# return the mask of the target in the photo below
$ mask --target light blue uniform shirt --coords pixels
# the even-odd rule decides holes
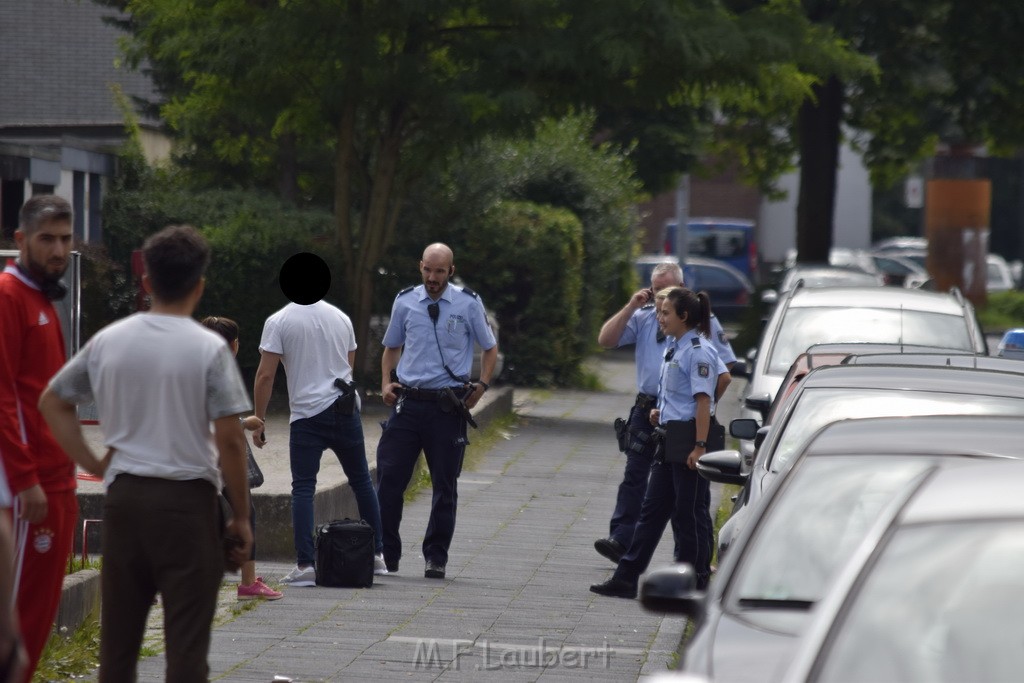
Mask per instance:
[[[662,362],[668,340],[663,335],[661,343],[657,342],[659,326],[654,305],[648,304],[633,312],[618,342],[619,347],[636,343],[635,355],[637,391],[652,396],[657,394]]]
[[[626,326],[618,342],[619,347],[635,344],[636,379],[638,392],[653,396],[657,396],[664,355],[672,338],[662,336],[659,343],[658,338],[659,327],[655,307],[649,303],[633,313]],[[715,367],[715,376],[729,371],[724,362],[732,362],[736,360],[724,331],[716,317],[712,316],[711,321],[712,345],[715,349],[719,360]],[[720,339],[731,360],[723,360],[723,355],[714,339]]]
[[[714,348],[723,364],[734,363],[737,359],[726,334],[716,316],[712,314],[710,318],[710,340]]]
[[[428,314],[428,305],[433,302],[423,285],[404,290],[397,295],[393,305],[390,322],[383,339],[383,346],[390,348],[405,347],[396,369],[400,380],[408,386],[425,389],[438,389],[459,384],[444,369],[445,363],[455,375],[465,381],[470,379],[475,341],[486,351],[496,345],[496,340],[487,322],[484,307],[478,295],[465,292],[462,288],[449,283],[438,300],[439,315],[435,325]]]
[[[673,344],[670,344],[666,353],[667,359],[663,361],[661,371],[661,384],[658,395],[657,407],[661,412],[659,421],[663,424],[672,420],[688,420],[696,417],[696,395],[703,393],[709,396],[711,413],[715,410],[715,391],[720,360],[707,339],[697,334],[696,330],[691,330]]]

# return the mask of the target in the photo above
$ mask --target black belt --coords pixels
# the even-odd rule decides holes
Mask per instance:
[[[444,390],[423,389],[411,387],[402,387],[399,393],[401,397],[411,400],[428,401],[438,401],[443,396]],[[461,398],[461,394],[464,390],[463,386],[451,387],[452,391]]]
[[[656,405],[657,397],[643,393],[637,393],[635,405],[641,409],[644,410],[652,408]]]

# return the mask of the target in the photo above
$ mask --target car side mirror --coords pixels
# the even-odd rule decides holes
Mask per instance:
[[[698,459],[697,470],[700,475],[709,481],[726,484],[745,485],[749,475],[744,473],[741,466],[742,458],[739,451],[731,450],[708,452]]]
[[[730,369],[730,374],[737,377],[746,378],[750,378],[750,373],[746,362],[742,360],[736,360]]]
[[[754,439],[760,426],[758,422],[751,418],[738,418],[732,420],[729,425],[729,432],[731,436],[741,439],[748,440]]]
[[[763,418],[766,418],[771,406],[771,395],[767,393],[750,395],[745,398],[744,404],[746,408],[759,412]]]
[[[762,303],[769,305],[775,305],[778,301],[779,296],[775,290],[768,289],[761,292],[761,299]]]
[[[684,615],[693,620],[700,620],[705,613],[706,594],[696,590],[696,573],[689,564],[678,564],[653,570],[645,575],[639,587],[639,599],[642,606],[649,611],[666,614]]]

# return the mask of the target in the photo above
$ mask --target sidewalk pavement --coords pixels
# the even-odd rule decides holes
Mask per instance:
[[[461,477],[458,520],[445,580],[424,579],[420,549],[431,498],[425,490],[404,508],[404,551],[399,572],[376,578],[370,589],[283,587],[284,599],[256,604],[214,630],[210,655],[212,681],[273,681],[277,675],[293,681],[424,680],[475,680],[487,676],[526,681],[585,678],[622,681],[665,672],[674,661],[686,620],[645,612],[637,601],[597,596],[587,588],[608,578],[614,566],[594,551],[593,540],[605,536],[624,462],[615,445],[611,423],[632,402],[634,373],[631,353],[603,353],[594,364],[608,390],[603,392],[563,391],[516,391],[519,424],[487,450]],[[139,681],[163,681],[165,660],[161,654],[140,660]],[[291,563],[258,561],[258,572],[272,584],[290,569]],[[671,562],[672,538],[668,530],[657,551],[652,568]],[[268,425],[270,443],[286,447],[287,431]],[[267,465],[268,487],[287,486],[276,480],[288,470]],[[376,436],[367,426],[367,451],[373,455]],[[712,503],[716,508],[721,489],[712,487]],[[275,459],[264,455],[260,465]]]

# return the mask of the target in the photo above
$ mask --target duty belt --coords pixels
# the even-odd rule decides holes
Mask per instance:
[[[406,399],[424,401],[438,401],[442,397],[444,390],[423,389],[411,387],[401,387],[400,395]],[[465,388],[461,387],[452,387],[450,388],[460,397]]]
[[[635,405],[642,410],[647,410],[652,408],[656,405],[657,397],[643,393],[637,393]]]

